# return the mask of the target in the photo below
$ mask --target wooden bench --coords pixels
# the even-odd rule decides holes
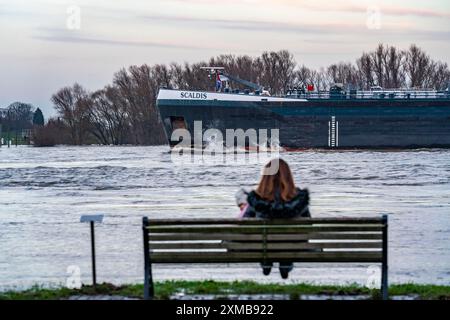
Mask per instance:
[[[144,298],[151,299],[155,296],[152,275],[152,264],[159,263],[169,264],[212,263],[235,263],[286,262],[341,263],[380,263],[382,268],[381,277],[381,290],[383,299],[388,299],[388,220],[387,215],[377,218],[304,218],[287,220],[237,219],[153,219],[143,218],[144,261]]]

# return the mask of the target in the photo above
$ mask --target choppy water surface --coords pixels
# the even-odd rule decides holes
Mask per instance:
[[[66,283],[68,266],[75,265],[81,268],[83,282],[90,282],[90,246],[88,225],[79,223],[80,214],[105,213],[104,223],[96,227],[97,247],[97,280],[117,283],[142,282],[143,273],[141,216],[176,218],[185,217],[235,217],[237,212],[233,196],[239,187],[252,187],[258,180],[260,168],[254,165],[231,165],[174,167],[166,147],[57,147],[53,148],[1,147],[0,153],[0,290],[13,287],[27,287],[33,284],[62,284]],[[385,213],[390,213],[389,254],[390,281],[450,284],[450,150],[416,150],[400,152],[363,151],[341,152],[310,151],[282,154],[292,167],[297,183],[310,189],[312,200],[311,212],[315,216],[367,216]],[[259,281],[281,281],[278,272],[274,272],[268,277],[263,277],[257,265],[242,266],[234,265],[216,267],[192,266],[161,266],[155,268],[154,275],[156,279],[198,279],[211,278],[219,280],[252,279]],[[350,269],[342,265],[330,266],[308,264],[297,266],[289,281],[305,281],[319,283],[366,282],[368,275],[366,266],[353,265]]]

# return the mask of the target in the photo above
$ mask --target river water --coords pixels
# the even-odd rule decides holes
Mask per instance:
[[[259,180],[260,166],[255,164],[175,165],[167,146],[151,147],[60,147],[50,148],[14,147],[0,149],[0,290],[28,287],[35,284],[52,285],[64,285],[78,267],[83,282],[90,283],[90,235],[88,225],[79,222],[80,214],[105,214],[104,222],[96,227],[97,253],[97,282],[130,283],[143,283],[143,269],[141,223],[141,216],[174,218],[187,217],[234,217],[237,213],[234,196],[239,187],[252,188]],[[389,274],[391,282],[405,282],[450,284],[450,150],[436,150],[402,151],[309,151],[280,154],[291,166],[297,184],[311,191],[311,214],[316,217],[389,215]],[[228,280],[242,279],[270,282],[282,281],[277,270],[267,277],[262,275],[258,265],[235,265],[206,267],[201,265],[155,266],[154,279],[205,279]],[[372,271],[365,265],[332,265],[298,264],[287,282],[336,283],[356,283],[365,284]]]

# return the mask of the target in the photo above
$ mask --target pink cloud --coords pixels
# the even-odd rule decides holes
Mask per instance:
[[[367,13],[368,5],[359,4],[349,1],[332,2],[327,0],[267,0],[227,0],[227,5],[267,5],[278,6],[283,5],[294,6],[303,9],[308,9],[314,11],[319,11],[330,12],[328,11],[341,12]],[[425,17],[446,18],[450,18],[450,11],[435,10],[427,8],[418,8],[401,6],[383,5],[379,5],[382,14],[397,16],[414,16]],[[210,0],[170,0],[174,2],[193,3],[199,3],[207,5],[222,5],[222,2],[216,3]]]
[[[300,0],[262,0],[263,2],[276,4],[280,4],[280,3],[293,6],[297,6],[317,11],[331,11],[348,12],[367,13],[368,5],[357,4],[349,2],[345,3],[339,2],[338,4],[328,1],[314,0],[316,1]],[[427,8],[420,8],[384,5],[380,5],[379,7],[382,13],[386,15],[403,16],[410,15],[414,16],[427,17],[450,18],[450,12],[446,11],[429,9]]]

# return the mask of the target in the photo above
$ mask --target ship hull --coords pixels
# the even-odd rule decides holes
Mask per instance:
[[[388,99],[342,100],[324,99],[297,101],[239,101],[158,99],[157,104],[164,127],[171,145],[177,144],[177,140],[170,139],[174,130],[173,119],[183,120],[185,128],[194,136],[194,121],[201,121],[203,131],[211,128],[220,130],[225,138],[227,129],[256,129],[279,129],[279,142],[282,147],[293,149],[304,148],[421,148],[450,147],[450,99],[420,99],[402,100]]]

